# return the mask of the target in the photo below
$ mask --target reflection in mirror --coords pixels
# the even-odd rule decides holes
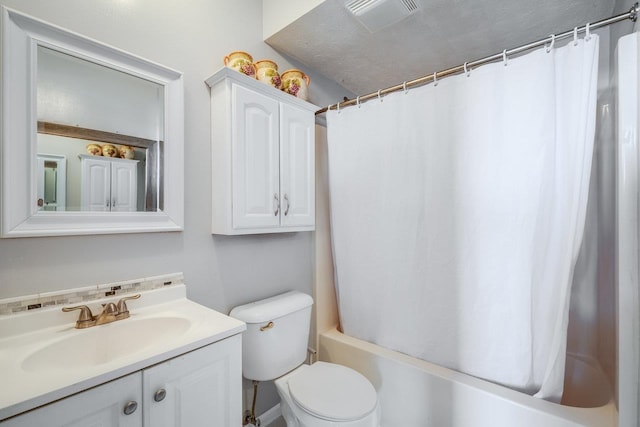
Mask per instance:
[[[66,159],[64,155],[43,154],[39,153],[37,156],[37,172],[38,176],[37,183],[37,194],[38,200],[37,205],[39,210],[50,211],[64,211],[66,208]]]
[[[38,135],[37,142],[38,164],[38,209],[48,211],[74,211],[83,210],[107,212],[118,211],[163,211],[163,204],[164,100],[164,87],[154,82],[39,45],[37,51],[37,105]],[[44,155],[65,159],[65,167],[61,168],[60,163]]]

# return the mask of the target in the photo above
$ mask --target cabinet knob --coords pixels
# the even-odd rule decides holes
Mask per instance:
[[[126,415],[130,415],[134,413],[137,409],[138,404],[134,401],[130,401],[126,403],[124,407],[123,412]]]
[[[277,193],[274,193],[275,208],[274,212],[274,216],[278,216],[280,209],[280,205],[279,198]]]
[[[154,393],[154,401],[159,402],[161,402],[166,396],[166,390],[163,388],[161,388]]]

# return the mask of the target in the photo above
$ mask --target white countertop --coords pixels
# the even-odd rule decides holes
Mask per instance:
[[[185,285],[175,285],[166,288],[143,292],[140,299],[127,302],[131,318],[85,329],[75,329],[75,320],[80,312],[62,313],[60,307],[4,316],[0,316],[0,412],[0,421],[15,415],[131,373],[242,332],[247,328],[244,323],[186,299]],[[114,360],[93,365],[61,368],[54,367],[43,370],[24,369],[23,363],[29,356],[54,343],[87,333],[97,333],[99,329],[115,326],[122,328],[126,322],[134,322],[155,317],[176,317],[189,319],[189,328],[166,340],[159,340],[152,345],[131,352]],[[116,302],[120,297],[112,297],[98,302]],[[95,314],[100,305],[93,302],[90,306]]]

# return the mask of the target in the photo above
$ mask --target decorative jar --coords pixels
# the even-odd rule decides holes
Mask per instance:
[[[103,144],[102,146],[102,150],[103,156],[108,157],[114,158],[115,157],[119,157],[119,153],[115,146],[111,144]]]
[[[255,78],[255,67],[253,63],[253,59],[251,55],[245,52],[241,51],[236,51],[229,54],[223,58],[224,64],[228,67],[240,72],[248,76]]]
[[[269,60],[260,60],[255,63],[256,74],[256,78],[260,81],[278,89],[282,88],[281,87],[281,78],[278,73],[278,68],[277,64],[273,61]]]
[[[296,69],[290,69],[282,73],[281,79],[282,81],[282,90],[292,95],[304,100],[307,100],[307,90],[310,83],[310,78],[300,70]]]
[[[117,148],[119,148],[119,152],[120,158],[127,159],[133,159],[134,157],[134,148],[131,146],[125,145],[121,145]]]
[[[91,143],[86,146],[86,150],[88,154],[96,156],[102,156],[102,149],[99,144]]]

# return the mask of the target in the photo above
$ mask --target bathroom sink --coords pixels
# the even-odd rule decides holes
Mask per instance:
[[[143,291],[140,298],[129,305],[130,317],[109,323],[81,329],[75,328],[80,313],[69,313],[56,306],[0,316],[0,383],[11,385],[0,389],[0,424],[8,418],[139,371],[225,339],[242,332],[246,327],[244,323],[187,299],[185,284],[172,284],[161,288]],[[89,307],[94,314],[100,312],[102,303],[117,302],[123,296],[117,295],[92,301]]]
[[[51,370],[73,370],[102,365],[136,353],[150,349],[182,334],[189,329],[191,322],[188,318],[174,317],[149,317],[140,319],[131,318],[82,330],[66,331],[71,334],[64,338],[56,340],[36,350],[25,358],[22,363],[22,368],[28,372],[51,372]]]

